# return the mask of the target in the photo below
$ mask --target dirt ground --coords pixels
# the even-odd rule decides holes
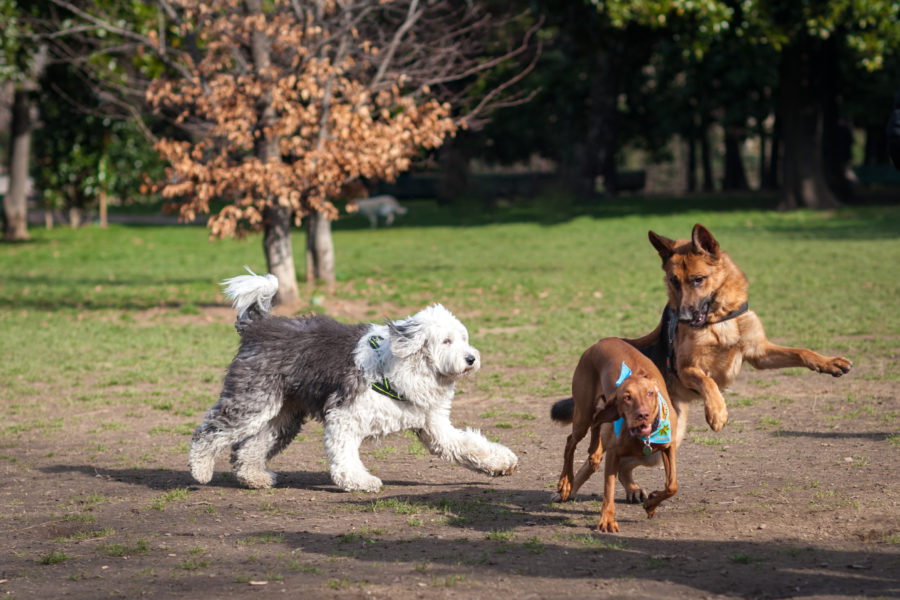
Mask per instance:
[[[549,500],[559,474],[566,429],[549,422],[550,397],[487,398],[471,380],[462,384],[454,406],[453,421],[478,427],[519,454],[521,468],[511,477],[490,479],[427,455],[413,437],[399,435],[363,445],[363,460],[387,485],[377,494],[340,493],[327,476],[319,423],[310,423],[292,445],[271,463],[281,478],[275,490],[254,491],[237,488],[223,457],[211,485],[196,486],[186,469],[190,426],[201,419],[146,409],[124,428],[101,426],[124,408],[111,406],[69,419],[64,429],[13,432],[0,439],[0,536],[0,594],[18,598],[254,597],[353,598],[727,598],[798,598],[900,597],[900,509],[897,381],[885,375],[900,358],[900,352],[875,362],[854,357],[855,370],[841,379],[803,372],[757,372],[748,366],[726,398],[732,419],[718,435],[704,426],[702,406],[693,406],[687,439],[679,451],[679,492],[648,521],[640,507],[624,503],[621,487],[617,494],[618,535],[596,533],[603,478],[594,476],[574,502],[553,505]],[[637,480],[650,490],[662,488],[662,469],[638,469]],[[535,371],[530,377],[571,377],[570,373]],[[486,356],[482,378],[499,370]],[[209,382],[210,405],[219,386]],[[6,416],[4,427],[15,426],[16,416]],[[584,457],[586,439],[576,456]]]

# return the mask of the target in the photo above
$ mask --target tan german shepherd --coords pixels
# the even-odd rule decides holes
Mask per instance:
[[[670,397],[679,415],[676,442],[680,445],[686,429],[688,404],[695,399],[703,399],[708,424],[715,431],[721,430],[727,422],[728,414],[721,391],[729,386],[739,374],[744,360],[758,369],[802,367],[839,377],[850,370],[852,362],[844,357],[826,357],[807,349],[785,347],[773,344],[767,338],[759,317],[748,308],[748,283],[745,275],[704,226],[696,224],[690,240],[672,240],[649,231],[649,239],[661,257],[668,294],[668,302],[660,324],[654,331],[640,338],[625,340],[650,357],[665,376]],[[659,460],[656,455],[622,463],[619,475],[630,502],[643,501],[647,496],[632,480],[631,471],[640,464],[649,466]],[[556,402],[552,412],[558,415],[567,412],[570,399]]]

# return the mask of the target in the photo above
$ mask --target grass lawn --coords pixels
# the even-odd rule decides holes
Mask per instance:
[[[900,207],[865,207],[827,213],[754,211],[751,200],[704,200],[704,209],[692,210],[675,201],[630,199],[631,206],[564,207],[556,212],[545,206],[491,210],[483,224],[473,224],[471,215],[425,203],[413,204],[408,218],[392,229],[363,230],[360,218],[338,223],[334,231],[339,283],[334,292],[304,286],[310,309],[328,312],[334,301],[347,300],[368,307],[359,317],[375,321],[405,316],[432,302],[442,302],[464,320],[486,363],[521,369],[523,375],[511,381],[482,380],[480,384],[496,394],[531,392],[549,395],[565,392],[568,380],[545,378],[546,371],[573,364],[582,350],[600,336],[641,334],[655,327],[665,297],[659,260],[646,238],[648,228],[668,237],[687,237],[694,222],[703,222],[748,275],[751,283],[751,303],[774,340],[852,355],[896,349],[900,325],[895,306],[900,295]],[[198,318],[206,306],[225,304],[217,283],[248,265],[260,272],[265,270],[259,238],[210,242],[203,228],[179,226],[33,229],[34,242],[2,247],[0,266],[4,275],[0,293],[0,340],[7,353],[0,367],[0,401],[7,407],[32,407],[29,397],[54,389],[70,402],[121,401],[168,405],[189,415],[210,403],[208,388],[196,393],[196,382],[217,384],[237,342],[230,324]],[[304,235],[298,233],[294,242],[296,264],[303,265]]]

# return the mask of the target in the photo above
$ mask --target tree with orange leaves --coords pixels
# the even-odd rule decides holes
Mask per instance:
[[[266,0],[159,0],[159,27],[145,33],[129,32],[129,39],[138,39],[167,63],[166,75],[152,81],[145,95],[151,106],[188,130],[190,139],[159,139],[157,149],[171,166],[160,189],[185,221],[210,211],[211,202],[224,200],[226,205],[209,220],[210,235],[215,238],[262,230],[268,270],[279,279],[278,302],[289,305],[300,301],[290,239],[291,224],[307,224],[307,279],[334,283],[334,256],[329,224],[338,214],[332,201],[343,185],[361,178],[390,180],[408,168],[413,157],[423,149],[437,148],[445,138],[495,106],[523,101],[505,93],[534,63],[518,68],[517,74],[474,99],[470,88],[479,75],[516,56],[528,53],[532,29],[514,45],[485,58],[484,47],[498,22],[471,2],[368,0]],[[453,112],[463,98],[472,105],[462,115]],[[101,17],[83,13],[83,18],[102,23]]]

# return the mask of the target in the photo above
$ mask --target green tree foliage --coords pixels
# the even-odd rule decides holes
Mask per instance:
[[[54,209],[86,209],[95,207],[104,195],[126,204],[146,202],[156,199],[141,192],[146,180],[157,180],[163,176],[163,163],[134,120],[113,116],[98,96],[93,85],[86,84],[82,72],[65,63],[50,66],[42,80],[40,99],[42,128],[36,131],[34,137],[34,164],[32,171],[36,186],[46,207]]]

